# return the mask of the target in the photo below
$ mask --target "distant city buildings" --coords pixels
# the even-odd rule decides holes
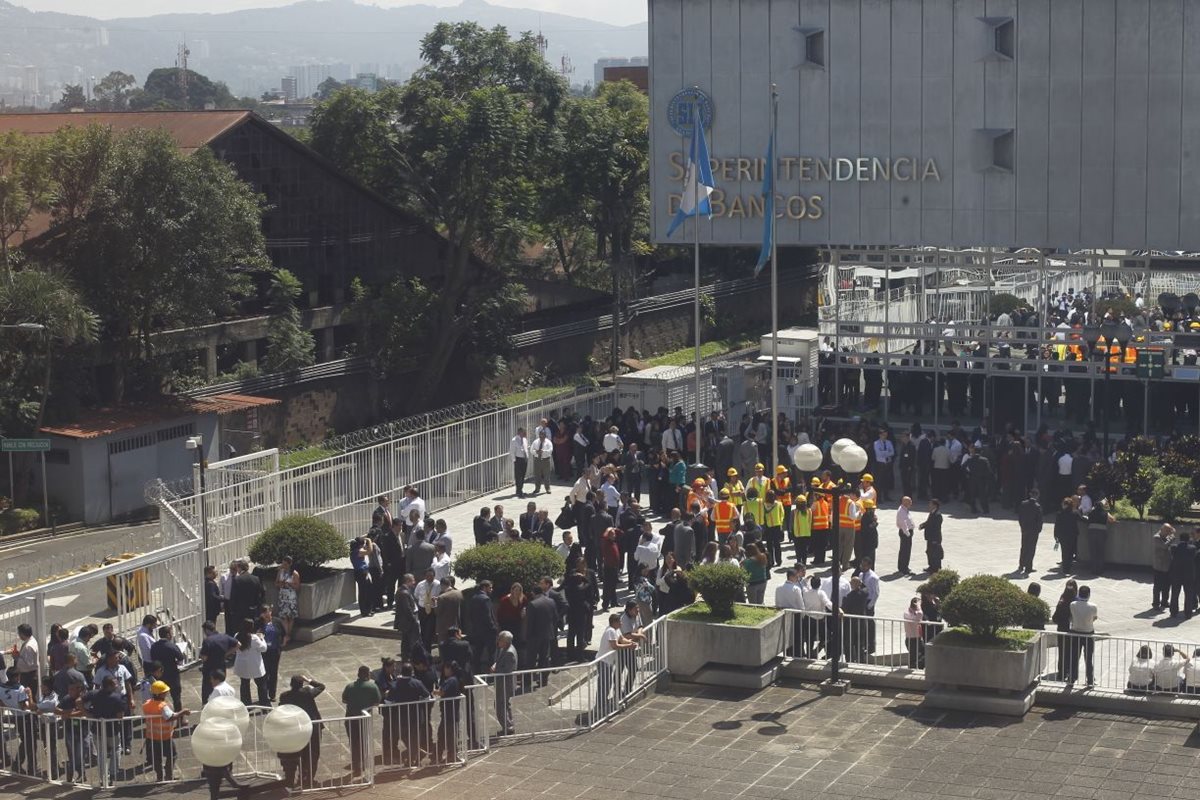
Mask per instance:
[[[308,98],[314,95],[322,82],[331,77],[340,82],[345,82],[350,79],[352,72],[349,64],[341,63],[333,64],[313,64],[294,66],[288,69],[287,76],[296,79],[296,98]]]
[[[298,97],[298,87],[297,78],[288,76],[281,79],[281,93],[284,100],[290,102],[295,101]]]
[[[647,56],[639,56],[637,57],[616,57],[602,58],[596,61],[594,71],[594,81],[593,86],[597,86],[605,80],[605,69],[616,67],[648,67],[649,63]]]

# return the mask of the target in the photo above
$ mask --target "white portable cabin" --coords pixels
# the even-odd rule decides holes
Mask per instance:
[[[778,409],[795,422],[800,416],[810,414],[817,405],[817,396],[819,337],[816,328],[800,328],[794,327],[778,331],[778,350],[776,351],[776,337],[769,333],[762,335],[758,362],[767,368],[766,380],[770,380],[769,371],[773,353],[777,352],[778,370]]]
[[[695,409],[696,377],[694,367],[658,366],[618,376],[616,380],[616,406],[623,410],[631,406],[640,412],[644,409],[653,413],[660,407],[664,407],[670,412],[679,407],[688,415]],[[712,371],[710,367],[702,367],[700,379],[701,401],[700,415],[706,415],[713,408]]]

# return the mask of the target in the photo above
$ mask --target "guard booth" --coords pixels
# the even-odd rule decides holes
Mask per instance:
[[[765,376],[769,386],[772,355],[775,354],[778,366],[777,400],[778,410],[794,422],[812,413],[817,406],[818,390],[818,333],[816,329],[794,327],[778,331],[777,337],[770,333],[762,335],[758,363],[765,367]]]

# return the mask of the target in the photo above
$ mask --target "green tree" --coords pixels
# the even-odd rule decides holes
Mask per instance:
[[[83,109],[87,106],[87,101],[81,85],[67,85],[64,86],[62,95],[58,103],[54,105],[54,111],[71,111],[77,109]]]
[[[267,347],[264,363],[265,372],[284,372],[308,366],[315,362],[315,343],[313,334],[302,326],[299,312],[295,305],[295,301],[302,291],[302,284],[289,270],[279,269],[273,274],[269,295],[269,308],[273,316],[268,326]]]
[[[326,77],[318,86],[313,96],[319,101],[326,101],[332,97],[344,88],[344,84],[331,77]]]
[[[147,77],[142,94],[131,99],[130,107],[136,110],[161,108],[166,109],[179,109],[202,110],[210,106],[219,109],[238,108],[238,102],[223,82],[215,82],[203,75],[191,70],[186,70],[186,90],[181,75],[181,69],[177,67],[155,69]]]
[[[327,157],[340,169],[362,183],[398,200],[393,194],[401,178],[397,154],[398,138],[394,123],[399,104],[400,94],[395,88],[389,88],[373,94],[354,88],[341,88],[314,109],[309,120],[310,146]]]
[[[131,99],[137,96],[142,91],[138,88],[136,78],[132,75],[119,71],[112,71],[93,86],[93,100],[89,105],[90,109],[101,111],[123,111],[128,110]]]
[[[87,216],[98,185],[108,165],[114,138],[111,129],[94,123],[84,128],[70,126],[61,128],[52,135],[47,146],[48,172],[54,188],[54,200],[51,211],[56,225],[70,225]]]
[[[12,276],[10,246],[17,235],[26,232],[28,220],[34,213],[47,210],[53,197],[53,184],[50,172],[46,141],[11,132],[0,136],[0,271],[11,286]]]
[[[188,157],[180,153],[174,140],[163,131],[138,130],[117,137],[85,217],[53,243],[101,316],[105,338],[113,344],[115,360],[110,394],[116,403],[122,399],[131,362],[138,358],[149,364],[153,355],[151,333],[161,329],[208,322],[233,310],[233,303],[249,290],[248,273],[270,268],[261,231],[262,199],[229,168],[205,148]]]
[[[0,403],[0,429],[27,434],[36,432],[43,425],[51,388],[55,353],[76,344],[96,341],[98,318],[88,307],[73,282],[60,270],[32,266],[14,271],[11,282],[0,284],[0,323],[7,325],[42,325],[41,330],[29,329],[22,332],[6,331],[0,345],[1,360],[6,366],[0,385],[8,389]]]

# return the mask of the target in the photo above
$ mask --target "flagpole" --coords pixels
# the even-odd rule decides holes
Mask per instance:
[[[778,465],[779,455],[778,369],[778,354],[779,340],[777,262],[777,239],[776,232],[777,216],[771,203],[771,297],[772,319],[772,350],[771,373],[772,401],[772,470]],[[778,97],[777,86],[771,83],[772,125],[771,141],[777,146]],[[776,168],[777,156],[773,146],[772,151],[772,163],[766,165],[766,169],[772,170],[773,178],[777,178]],[[771,183],[772,193],[774,190],[774,179]]]
[[[695,286],[694,309],[695,355],[695,465],[702,464],[700,454],[702,433],[701,408],[701,310],[700,299],[701,285],[700,262],[700,237],[701,215],[697,212],[694,216],[695,223],[694,230],[694,278]],[[699,125],[703,124],[698,115],[694,124]]]

